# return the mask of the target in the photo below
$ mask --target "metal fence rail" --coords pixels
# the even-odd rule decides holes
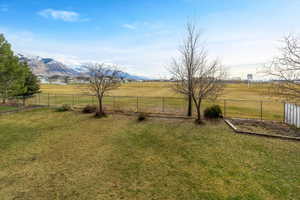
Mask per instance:
[[[120,96],[107,96],[103,98],[104,110],[122,111],[169,114],[181,116],[185,116],[187,111],[187,101],[185,98],[175,97],[154,97]],[[249,100],[227,99],[219,99],[215,101],[204,100],[201,108],[202,112],[206,107],[216,104],[220,105],[224,116],[227,117],[250,118],[264,120],[284,121],[284,109],[285,107],[283,102],[275,101],[259,101]],[[97,104],[97,99],[94,95],[74,94],[52,94],[42,93],[34,96],[26,101],[28,105],[43,105],[51,107],[57,107],[66,104],[75,106],[83,106],[89,104]],[[197,111],[194,108],[194,113]]]

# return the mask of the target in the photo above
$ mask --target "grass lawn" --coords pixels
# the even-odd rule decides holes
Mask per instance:
[[[15,110],[18,109],[14,106],[12,106],[2,105],[0,104],[0,112],[3,112]]]
[[[202,199],[253,200],[300,199],[300,143],[234,134],[224,123],[208,123],[203,126],[198,126],[190,122],[174,120],[150,119],[139,124],[135,118],[116,115],[101,119],[95,119],[90,116],[71,112],[60,113],[45,109],[3,116],[0,116],[0,199],[73,199],[132,199],[145,200],[154,199],[169,200]]]

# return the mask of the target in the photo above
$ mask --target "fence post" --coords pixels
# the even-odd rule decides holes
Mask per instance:
[[[19,113],[21,111],[21,107],[19,102],[19,98],[17,98],[18,111]]]
[[[48,107],[50,107],[50,96],[48,92]]]
[[[165,99],[166,98],[162,97],[162,111],[164,114],[165,106]]]
[[[263,105],[263,101],[260,101],[260,118],[262,122],[263,118],[263,112],[262,114],[263,110],[262,109]]]
[[[72,106],[74,106],[74,94],[72,94]]]
[[[283,117],[282,122],[285,123],[285,102],[281,103],[283,104]]]
[[[296,118],[295,122],[296,120],[295,124],[298,129],[298,106],[299,105],[295,104],[296,110]]]
[[[139,100],[138,95],[136,101],[137,112],[139,112]]]
[[[40,99],[40,92],[38,95],[38,99],[39,105],[41,104]]]
[[[224,119],[226,116],[226,100],[224,98]]]
[[[113,111],[115,111],[115,96],[113,96]]]

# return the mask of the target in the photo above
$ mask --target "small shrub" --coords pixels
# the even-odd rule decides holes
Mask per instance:
[[[219,105],[214,105],[210,107],[209,107],[204,110],[204,117],[207,119],[215,119],[222,118],[222,113],[221,109]]]
[[[139,113],[138,116],[137,120],[140,121],[138,122],[145,121],[147,119],[147,115],[144,113]]]
[[[70,105],[65,104],[61,106],[56,109],[57,112],[62,112],[71,111],[72,109]]]
[[[194,123],[195,121],[195,124],[200,125],[204,125],[205,124],[203,120],[201,120],[195,119]]]
[[[102,113],[97,111],[95,114],[95,117],[98,118],[106,117],[107,116],[106,113],[102,112]]]
[[[82,111],[82,113],[95,113],[97,109],[98,108],[94,105],[88,105],[84,107]]]

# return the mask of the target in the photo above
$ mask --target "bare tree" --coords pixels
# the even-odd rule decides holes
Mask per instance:
[[[300,95],[300,38],[290,35],[283,38],[283,45],[280,50],[281,55],[273,58],[271,64],[265,66],[264,74],[265,73],[275,79],[271,85],[270,93],[275,96],[287,99],[299,99]]]
[[[105,114],[103,108],[103,98],[105,94],[109,91],[116,89],[120,86],[120,76],[119,78],[120,71],[116,70],[117,69],[105,67],[105,64],[87,64],[86,67],[88,69],[90,78],[89,85],[89,91],[97,97],[98,103],[98,107],[96,115],[98,116],[102,116]]]
[[[180,54],[180,59],[173,59],[172,66],[170,67],[170,71],[175,81],[174,87],[175,91],[184,95],[188,98],[188,114],[190,114],[192,102],[194,103],[197,111],[197,122],[201,124],[201,104],[203,100],[207,98],[214,99],[219,95],[223,88],[223,85],[221,81],[225,76],[223,68],[217,60],[210,62],[208,60],[207,52],[203,45],[200,41],[200,31],[197,30],[195,24],[187,24],[186,31],[187,29],[187,36],[182,46],[179,50]]]

